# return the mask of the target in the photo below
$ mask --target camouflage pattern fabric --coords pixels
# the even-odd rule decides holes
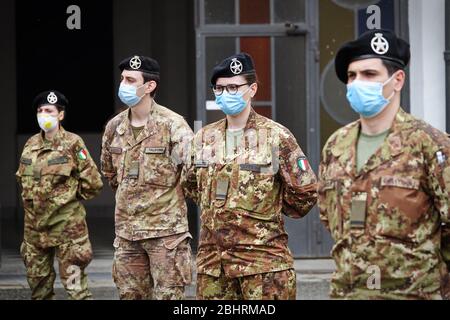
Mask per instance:
[[[197,281],[197,299],[200,300],[296,300],[296,275],[295,270],[290,269],[284,271],[264,273],[234,278],[227,278],[222,272],[219,278],[204,274],[199,274]]]
[[[165,300],[184,299],[184,286],[192,282],[192,254],[189,242],[192,237],[189,233],[185,233],[165,237],[148,239],[137,241],[130,241],[123,238],[117,237],[114,242],[115,252],[113,268],[113,278],[118,288],[121,299],[146,299]]]
[[[319,206],[321,220],[330,231],[335,243],[331,253],[338,267],[331,281],[331,296],[335,298],[360,299],[441,299],[448,271],[441,252],[441,222],[449,223],[450,163],[450,141],[445,134],[400,109],[384,143],[368,161],[358,174],[355,170],[355,146],[360,128],[359,120],[340,129],[330,137],[324,148],[319,173]],[[363,218],[351,215],[362,209]],[[360,195],[367,197],[364,202],[360,202]]]
[[[197,273],[218,277],[224,272],[226,277],[233,278],[257,274],[293,269],[293,258],[288,246],[288,236],[284,228],[282,213],[294,218],[304,217],[316,202],[316,178],[294,137],[288,130],[279,124],[258,114],[252,108],[245,128],[243,142],[234,157],[225,156],[225,142],[226,118],[205,127],[196,134],[192,145],[190,162],[186,164],[182,176],[182,184],[186,195],[194,199],[201,208],[201,225],[199,245],[197,257]]]
[[[27,279],[32,292],[32,299],[45,300],[54,298],[54,292],[53,287],[56,275],[53,265],[54,257],[56,256],[58,263],[61,281],[70,299],[80,300],[87,299],[91,299],[92,295],[88,288],[88,279],[84,271],[92,259],[92,248],[89,240],[87,236],[70,241],[56,247],[41,247],[37,245],[30,244],[24,241],[21,246],[20,251],[27,270]]]
[[[188,144],[194,134],[184,119],[179,115],[160,105],[153,103],[148,123],[136,139],[134,138],[129,118],[129,109],[116,116],[107,124],[103,138],[101,161],[101,170],[116,194],[115,222],[116,236],[132,241],[161,237],[188,231],[187,209],[183,193],[179,183],[182,164]]]
[[[115,218],[115,230],[116,234],[114,264],[114,277],[121,299],[179,299],[183,297],[184,285],[174,262],[176,250],[169,251],[164,245],[164,239],[188,232],[187,208],[180,182],[180,175],[188,147],[193,135],[192,131],[183,117],[160,105],[153,101],[148,123],[135,139],[130,120],[130,109],[125,110],[108,122],[103,135],[101,161],[102,172],[115,192],[116,197]],[[150,259],[150,255],[155,257]]]
[[[24,231],[24,241],[21,247],[21,252],[27,268],[28,280],[33,293],[32,297],[38,299],[50,298],[53,292],[52,288],[54,279],[53,258],[55,252],[62,269],[61,274],[63,281],[68,277],[68,268],[71,264],[84,270],[91,258],[92,250],[89,242],[80,246],[79,241],[88,241],[88,231],[85,219],[86,212],[80,200],[87,200],[96,196],[103,186],[100,175],[81,138],[75,134],[65,131],[62,126],[52,141],[44,139],[42,133],[35,135],[28,140],[24,147],[16,175],[18,182],[22,189],[21,195],[25,212]],[[67,290],[70,296],[75,299],[88,297],[87,282],[82,271],[81,274],[83,288],[78,293]],[[37,280],[43,274],[42,280]]]

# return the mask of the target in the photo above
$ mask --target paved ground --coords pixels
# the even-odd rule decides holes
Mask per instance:
[[[328,299],[329,281],[335,266],[332,260],[322,259],[324,260],[295,260],[295,266],[297,274],[297,299],[304,300],[321,300]],[[25,274],[25,269],[21,259],[16,255],[4,255],[2,258],[2,264],[0,270],[0,300],[13,300],[30,299],[30,293]],[[89,277],[91,291],[94,299],[105,300],[114,300],[119,298],[114,284],[111,277],[112,254],[107,251],[98,253],[87,269]],[[56,299],[66,299],[67,297],[58,277],[55,284]],[[194,299],[195,295],[195,280],[194,284],[188,287],[186,291],[186,295],[188,299]],[[54,269],[57,270],[56,264]]]

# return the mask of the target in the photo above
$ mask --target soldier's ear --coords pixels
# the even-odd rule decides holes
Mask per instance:
[[[146,83],[146,88],[145,93],[148,94],[152,93],[156,88],[157,85],[155,81],[151,80]]]
[[[394,77],[395,81],[394,88],[396,91],[401,91],[403,87],[405,82],[406,76],[405,72],[402,70],[398,70]]]
[[[60,123],[61,122],[64,120],[65,115],[65,111],[63,110],[61,110],[58,115],[58,119]]]
[[[254,97],[256,94],[258,89],[258,85],[255,81],[255,83],[251,84],[250,88],[251,88],[250,90],[251,94],[251,98],[255,98]]]

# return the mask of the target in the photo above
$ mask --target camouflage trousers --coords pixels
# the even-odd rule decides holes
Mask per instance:
[[[443,259],[446,263],[447,267],[447,271],[450,272],[450,224],[447,224],[442,227],[441,244],[441,251],[443,258]],[[445,300],[450,300],[450,274],[449,272],[443,281],[442,286],[442,294]]]
[[[296,275],[295,270],[290,269],[283,271],[264,273],[235,278],[227,278],[222,271],[219,278],[204,274],[198,274],[197,279],[197,299],[200,300],[296,300]]]
[[[192,254],[190,244],[191,235],[187,233],[158,238],[135,241],[130,241],[116,236],[114,243],[115,250],[113,268],[113,279],[119,291],[120,299],[172,300],[185,298],[184,290],[186,285],[192,281]]]
[[[58,262],[61,281],[70,299],[82,300],[83,299],[90,299],[92,296],[88,288],[88,280],[84,270],[92,259],[92,247],[87,235],[79,239],[70,241],[55,247],[44,247],[37,243],[33,244],[29,243],[24,240],[21,245],[20,250],[27,272],[27,280],[32,292],[32,299],[54,299],[54,282],[56,278],[56,274],[54,268],[54,261],[55,255]]]

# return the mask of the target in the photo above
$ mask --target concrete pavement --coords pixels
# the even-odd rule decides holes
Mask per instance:
[[[317,260],[295,260],[295,266],[297,277],[297,299],[302,300],[323,300],[328,299],[329,281],[334,270],[335,266],[333,261],[329,259],[319,259]],[[0,269],[0,300],[15,300],[30,299],[30,292],[25,275],[25,268],[20,257],[16,255],[7,255],[2,255],[2,265]],[[105,300],[114,300],[118,299],[117,291],[111,275],[112,263],[112,252],[108,251],[97,252],[93,260],[87,269],[89,279],[89,283],[94,299]],[[67,297],[61,283],[58,275],[55,286],[56,299],[67,299]],[[195,299],[195,280],[194,283],[186,288],[186,293],[187,299]],[[57,263],[54,270],[58,271]]]

